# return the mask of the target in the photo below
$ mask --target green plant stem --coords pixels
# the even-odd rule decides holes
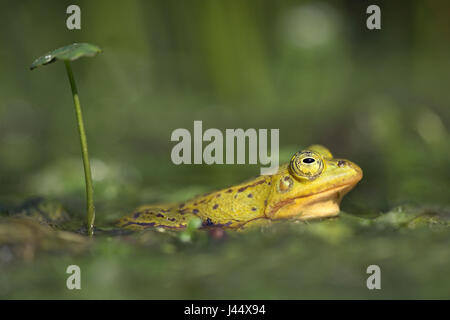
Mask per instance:
[[[71,66],[69,61],[64,61],[66,68],[72,91],[79,134],[80,138],[85,177],[86,188],[87,210],[87,225],[88,233],[91,237],[93,235],[93,231],[95,216],[95,210],[93,196],[93,188],[90,164],[89,160],[87,142],[81,108],[77,89]]]

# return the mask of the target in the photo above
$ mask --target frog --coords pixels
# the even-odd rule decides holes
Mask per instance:
[[[189,200],[177,203],[145,205],[139,207],[129,214],[119,219],[117,225],[122,228],[137,230],[143,230],[149,228],[158,228],[176,230],[183,230],[192,219],[201,219],[201,228],[220,228],[232,230],[244,230],[256,225],[262,225],[284,220],[303,221],[335,217],[339,214],[341,200],[363,177],[362,169],[354,163],[346,159],[334,158],[329,149],[321,145],[316,144],[302,150],[295,152],[288,163],[280,165],[275,173],[268,175],[261,175],[236,185],[194,197]]]

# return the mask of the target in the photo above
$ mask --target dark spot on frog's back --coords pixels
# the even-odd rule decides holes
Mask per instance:
[[[194,209],[193,208],[192,213],[196,214],[200,211],[198,209]]]
[[[213,207],[213,209],[217,209],[219,205],[217,204],[216,203]]]
[[[230,193],[232,192],[232,189],[229,189],[225,192]]]
[[[258,209],[256,207],[251,207],[253,208],[250,210],[255,211]]]
[[[203,222],[203,226],[213,226],[214,224],[210,218],[207,218],[207,220]]]
[[[254,196],[251,194],[252,193],[248,194],[248,198],[252,198]]]
[[[139,217],[142,213],[142,211],[134,213],[133,217],[134,219],[138,219]]]
[[[159,213],[155,216],[158,217],[162,217],[163,219],[164,215],[160,213]]]

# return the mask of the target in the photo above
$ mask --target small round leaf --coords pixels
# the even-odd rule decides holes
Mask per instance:
[[[75,43],[56,49],[36,59],[30,66],[30,71],[40,66],[49,64],[55,62],[56,60],[71,61],[77,60],[78,58],[85,57],[92,57],[103,51],[97,46],[91,44],[85,43]]]

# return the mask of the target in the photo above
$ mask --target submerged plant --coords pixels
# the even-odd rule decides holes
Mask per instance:
[[[78,92],[70,62],[78,59],[82,57],[92,57],[101,52],[100,48],[94,45],[86,43],[75,43],[70,45],[54,50],[38,58],[31,64],[30,69],[32,70],[40,66],[46,65],[59,60],[64,61],[66,69],[72,92],[75,110],[78,129],[81,145],[81,149],[84,168],[86,189],[87,209],[87,231],[89,235],[93,235],[94,222],[95,218],[95,210],[93,196],[93,189],[91,171],[89,160],[87,142]]]

